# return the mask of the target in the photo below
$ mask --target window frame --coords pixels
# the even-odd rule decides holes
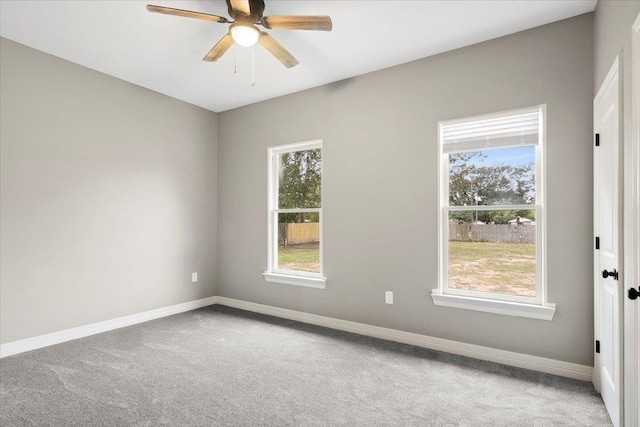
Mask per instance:
[[[433,303],[437,305],[547,320],[551,320],[555,312],[555,305],[547,302],[546,257],[546,205],[545,174],[546,162],[545,158],[546,134],[546,104],[535,107],[511,110],[454,120],[442,121],[438,122],[438,148],[440,158],[438,164],[438,187],[439,191],[438,216],[438,233],[439,237],[438,252],[438,287],[432,291]],[[469,206],[450,206],[449,199],[449,153],[444,150],[443,130],[447,126],[470,122],[486,120],[528,113],[538,113],[538,142],[535,146],[535,203],[531,205],[491,205]],[[497,210],[534,210],[536,214],[536,270],[535,297],[527,297],[450,288],[448,283],[449,251],[449,213],[453,211],[495,211]],[[484,147],[458,151],[461,152],[480,151],[491,148],[491,143]],[[515,144],[496,148],[518,147],[522,145]]]
[[[322,207],[324,195],[323,163],[321,163],[321,199],[320,208],[306,208],[280,209],[278,205],[279,199],[279,181],[280,155],[293,152],[320,149],[323,156],[322,139],[304,142],[268,147],[268,167],[267,230],[268,234],[267,243],[267,269],[263,274],[265,281],[322,289],[326,287],[327,278],[323,274],[323,211]],[[290,270],[278,268],[278,217],[279,213],[318,213],[319,217],[319,273]]]

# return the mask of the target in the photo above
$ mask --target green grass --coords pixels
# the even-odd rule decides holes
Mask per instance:
[[[535,296],[535,244],[480,242],[449,242],[449,287],[459,289],[524,296]]]
[[[278,265],[281,269],[320,273],[319,260],[320,256],[318,243],[315,244],[309,244],[281,246],[278,251]]]
[[[449,284],[451,288],[525,296],[535,296],[535,244],[529,244],[480,242],[449,242],[450,255],[449,260]],[[281,246],[278,251],[278,264],[280,269],[319,273],[319,247],[317,243],[309,243],[297,245]]]

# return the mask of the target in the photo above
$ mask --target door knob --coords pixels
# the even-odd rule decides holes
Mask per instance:
[[[628,293],[628,298],[632,300],[635,300],[640,296],[640,292],[634,288],[629,288]],[[640,291],[640,286],[639,289]]]
[[[610,276],[614,278],[614,280],[618,280],[618,273],[616,269],[615,268],[611,271],[607,271],[606,269],[602,271],[602,277],[606,279],[607,278]]]

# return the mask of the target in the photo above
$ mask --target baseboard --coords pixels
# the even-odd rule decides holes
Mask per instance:
[[[116,329],[192,310],[210,305],[217,304],[329,328],[450,353],[502,364],[591,382],[593,377],[593,368],[588,366],[491,348],[397,330],[322,316],[229,298],[219,296],[215,296],[171,306],[48,334],[0,345],[0,358]]]
[[[516,367],[591,382],[593,377],[593,368],[588,366],[491,348],[397,330],[348,321],[291,310],[234,299],[216,296],[213,303],[244,310],[278,317],[310,324],[407,344]]]
[[[201,299],[126,316],[56,332],[8,343],[0,345],[0,358],[1,358],[76,339],[156,319],[180,313],[215,304],[215,296]]]

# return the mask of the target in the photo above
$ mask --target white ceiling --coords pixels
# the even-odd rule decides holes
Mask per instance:
[[[230,109],[381,69],[585,13],[595,10],[596,0],[513,1],[392,1],[372,0],[340,1],[266,0],[265,15],[331,15],[333,22],[333,32],[270,30],[270,34],[300,60],[300,65],[289,70],[257,44],[255,48],[255,86],[251,86],[251,48],[232,47],[216,64],[200,60],[227,31],[228,24],[150,13],[145,8],[147,3],[228,16],[224,0],[167,1],[162,0],[134,1],[2,1],[0,5],[0,34],[4,37],[59,57],[216,112]],[[237,75],[233,65],[237,60]]]

